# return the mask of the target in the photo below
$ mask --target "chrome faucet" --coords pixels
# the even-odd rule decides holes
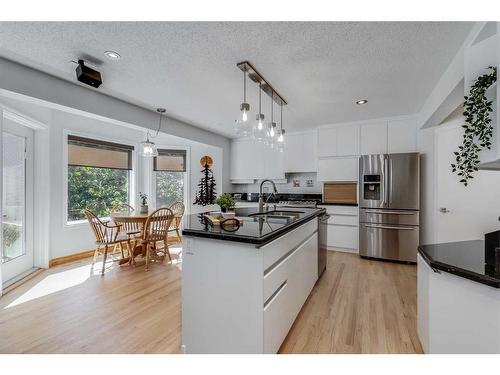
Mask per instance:
[[[259,199],[258,204],[259,208],[259,212],[264,212],[264,202],[263,187],[264,183],[269,182],[272,184],[274,192],[272,193],[275,194],[277,193],[277,189],[275,184],[274,181],[273,181],[269,179],[266,179],[261,182],[259,192]],[[270,198],[268,198],[265,203],[267,209],[267,200]]]

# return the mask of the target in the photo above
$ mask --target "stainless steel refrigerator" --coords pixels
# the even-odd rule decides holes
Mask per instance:
[[[419,241],[420,179],[420,158],[418,153],[404,153],[400,154],[390,154],[368,155],[360,157],[359,192],[359,256],[409,262],[416,262],[417,248]]]

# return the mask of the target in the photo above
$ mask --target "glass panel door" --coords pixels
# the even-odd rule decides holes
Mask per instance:
[[[32,174],[32,161],[31,154],[33,135],[33,130],[4,122],[4,130],[2,134],[3,153],[2,180],[2,230],[3,236],[1,257],[2,267],[2,282],[7,281],[33,268],[32,227],[32,195],[33,191]],[[27,159],[28,151],[30,155],[30,160]]]
[[[25,138],[4,132],[3,139],[3,212],[2,218],[3,236],[3,251],[2,262],[7,262],[25,254],[25,182]]]

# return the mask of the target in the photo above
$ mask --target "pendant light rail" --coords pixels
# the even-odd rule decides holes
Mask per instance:
[[[287,104],[286,100],[269,84],[266,80],[255,68],[249,61],[244,61],[236,64],[239,69],[247,73],[249,78],[254,82],[261,85],[262,91],[266,93],[270,97],[274,100],[273,101],[282,106]]]

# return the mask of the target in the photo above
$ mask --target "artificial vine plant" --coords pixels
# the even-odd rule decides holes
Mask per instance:
[[[479,159],[479,153],[483,148],[491,149],[491,139],[493,131],[490,115],[492,111],[492,101],[488,100],[486,96],[486,91],[497,81],[497,68],[493,66],[488,67],[491,72],[481,75],[472,85],[468,96],[464,96],[465,100],[463,113],[466,123],[462,126],[464,129],[463,141],[462,145],[458,147],[458,151],[454,152],[455,158],[455,163],[451,165],[453,172],[458,172],[457,174],[461,177],[460,182],[467,186],[469,179],[473,179],[473,173],[478,171]]]

